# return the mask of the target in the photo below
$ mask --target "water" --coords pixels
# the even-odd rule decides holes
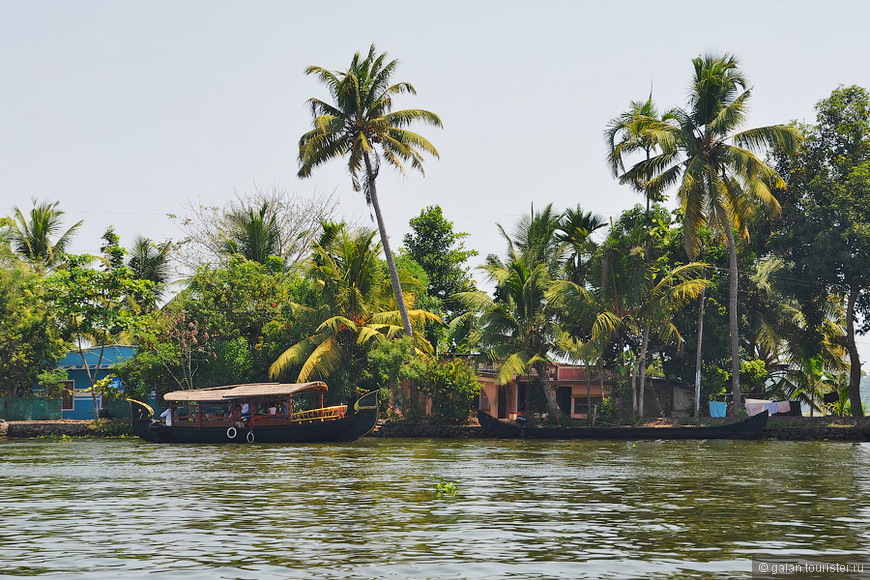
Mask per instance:
[[[819,442],[633,442],[365,439],[352,444],[289,446],[157,446],[134,440],[0,441],[0,576],[43,575],[47,577],[262,578],[662,578],[750,578],[750,560],[766,555],[843,563],[870,560],[870,444]],[[458,496],[437,496],[435,476],[456,484]]]

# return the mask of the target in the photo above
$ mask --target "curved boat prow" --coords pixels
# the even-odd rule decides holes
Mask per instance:
[[[133,399],[127,398],[126,400],[131,404],[131,419],[134,421],[149,420],[154,417],[154,410],[147,404]]]
[[[353,407],[354,413],[351,417],[353,420],[353,425],[341,436],[339,440],[344,441],[353,441],[367,434],[374,429],[378,420],[378,391],[376,390],[365,394],[356,401]]]
[[[760,439],[762,436],[762,432],[766,426],[769,418],[769,412],[765,410],[745,420],[740,424],[741,428],[739,432],[740,438],[745,439]]]

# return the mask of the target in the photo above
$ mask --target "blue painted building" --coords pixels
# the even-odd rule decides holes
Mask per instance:
[[[57,368],[66,370],[68,375],[64,390],[61,415],[62,419],[86,420],[94,418],[94,408],[88,372],[85,366],[86,362],[91,374],[97,380],[104,378],[111,373],[110,367],[115,363],[132,357],[136,351],[136,347],[121,345],[108,345],[103,347],[93,347],[84,351],[84,362],[79,351],[72,351],[58,362]],[[98,408],[102,410],[104,402],[99,395],[97,399]],[[103,348],[102,362],[100,360],[100,349]]]

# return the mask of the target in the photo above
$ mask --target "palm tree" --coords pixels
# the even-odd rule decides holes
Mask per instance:
[[[561,415],[547,370],[550,363],[550,353],[558,350],[557,340],[558,332],[553,315],[545,296],[552,282],[545,263],[534,263],[528,256],[514,253],[506,264],[494,256],[488,257],[487,263],[483,268],[497,285],[496,298],[492,298],[481,292],[465,292],[454,295],[464,306],[481,314],[479,325],[472,340],[480,346],[485,357],[500,364],[496,379],[500,385],[509,382],[514,376],[527,374],[533,370],[539,378],[542,390],[545,396],[550,417],[558,421]],[[451,322],[452,328],[463,323],[463,316]]]
[[[620,342],[620,354],[625,352],[624,344],[630,337],[640,342],[640,351],[633,364],[632,373],[639,385],[633,387],[634,411],[642,418],[644,411],[644,390],[650,341],[653,336],[664,344],[681,341],[680,333],[672,321],[674,313],[700,294],[708,281],[698,278],[705,265],[700,263],[684,264],[663,273],[642,259],[624,260],[617,264],[615,259],[603,260],[602,286],[591,291],[569,280],[561,280],[553,283],[547,295],[551,306],[559,312],[561,320],[584,321],[584,324],[566,326],[572,339],[579,342],[578,330],[588,334],[586,357],[591,349],[601,353],[614,341]]]
[[[555,318],[546,298],[546,293],[553,279],[563,272],[565,264],[564,260],[568,244],[561,238],[560,225],[561,215],[549,204],[541,211],[536,211],[532,204],[530,213],[521,217],[509,235],[499,223],[498,227],[507,244],[507,261],[502,261],[498,256],[488,255],[482,268],[496,284],[495,298],[491,299],[482,293],[470,292],[457,295],[466,306],[482,313],[479,332],[475,336],[491,360],[501,364],[497,379],[503,384],[518,374],[526,374],[532,369],[539,377],[551,417],[558,421],[561,414],[547,371],[550,353],[559,351],[556,338]]]
[[[220,247],[224,253],[230,255],[240,255],[249,260],[265,264],[271,256],[275,256],[279,253],[278,244],[280,233],[274,212],[270,212],[268,203],[264,201],[258,211],[251,207],[238,208],[226,214],[225,219],[228,231],[224,232],[223,242]]]
[[[608,163],[614,176],[618,177],[626,172],[624,156],[638,152],[642,152],[645,156],[645,160],[649,160],[654,152],[659,150],[659,140],[662,136],[658,132],[648,130],[648,122],[653,120],[665,122],[671,119],[670,114],[660,116],[650,96],[646,101],[631,101],[628,110],[610,121],[605,132],[605,138],[608,148]],[[651,202],[663,202],[662,194],[649,190],[646,186],[646,180],[640,175],[636,175],[629,182],[633,189],[644,195],[646,202],[646,211],[650,211]]]
[[[128,251],[130,257],[127,265],[132,271],[135,279],[150,281],[154,283],[154,303],[158,300],[165,289],[169,279],[169,254],[172,248],[171,242],[167,241],[156,245],[152,240],[139,235],[134,241],[132,246]]]
[[[404,174],[406,163],[423,174],[423,151],[438,157],[438,152],[430,142],[420,135],[404,128],[416,120],[438,127],[442,126],[440,118],[434,113],[418,109],[392,111],[394,95],[405,93],[417,94],[414,87],[405,81],[390,85],[390,78],[398,66],[398,60],[386,61],[386,52],[378,55],[373,44],[363,59],[359,52],[355,54],[347,71],[330,71],[317,66],[308,67],[306,74],[316,76],[328,89],[333,100],[331,104],[315,98],[309,99],[313,120],[314,129],[304,134],[299,141],[299,177],[308,177],[314,168],[335,158],[346,156],[354,190],[364,192],[367,202],[374,210],[393,290],[406,335],[413,337],[413,331],[382,215],[375,184],[381,157]]]
[[[33,199],[33,207],[29,213],[29,218],[16,206],[14,218],[8,222],[10,228],[9,237],[13,248],[38,270],[49,270],[56,266],[75,232],[82,225],[83,221],[78,222],[58,236],[56,240],[51,239],[62,230],[62,219],[65,213],[57,208],[60,202],[50,203],[44,202],[39,204]]]
[[[658,195],[672,185],[678,184],[677,195],[684,213],[685,247],[690,259],[696,259],[699,251],[698,229],[708,223],[726,239],[730,257],[730,289],[729,312],[731,334],[733,411],[736,415],[741,405],[739,374],[740,363],[737,306],[737,284],[738,280],[735,227],[745,239],[748,235],[746,223],[755,206],[760,203],[772,215],[780,210],[772,190],[785,188],[784,180],[756,154],[772,144],[785,151],[793,150],[801,138],[796,129],[781,124],[735,132],[746,120],[750,90],[734,56],[708,56],[693,58],[694,74],[687,108],[674,108],[665,119],[635,117],[638,132],[646,133],[660,145],[661,153],[639,162],[620,177],[623,182],[632,183],[643,181],[650,195]]]
[[[563,214],[558,225],[556,235],[557,240],[567,245],[569,253],[565,266],[565,272],[569,280],[581,285],[585,283],[587,266],[584,262],[584,258],[588,258],[595,252],[596,246],[590,237],[594,232],[608,225],[601,217],[590,212],[583,212],[579,204],[576,209],[567,209]]]
[[[290,368],[301,364],[297,380],[302,383],[316,376],[325,377],[337,370],[351,358],[357,350],[366,348],[376,341],[401,335],[403,330],[399,313],[391,308],[390,292],[383,279],[379,254],[380,248],[373,240],[375,231],[348,232],[344,224],[325,223],[320,239],[313,244],[313,254],[307,277],[312,280],[319,295],[319,304],[314,307],[292,304],[293,311],[315,328],[314,333],[282,353],[270,367],[270,376],[276,378]],[[413,310],[409,313],[417,322],[441,321],[436,315],[422,310]],[[418,349],[432,349],[419,333],[415,338]],[[405,284],[407,288],[416,290],[420,282],[406,277]]]

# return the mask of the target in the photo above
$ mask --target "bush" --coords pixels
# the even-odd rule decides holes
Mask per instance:
[[[88,427],[88,431],[90,435],[98,437],[129,437],[135,435],[131,420],[107,419],[99,419],[91,423]]]
[[[453,361],[433,361],[427,364],[424,371],[418,380],[418,390],[431,399],[432,405],[431,419],[434,423],[455,424],[463,424],[468,421],[475,399],[479,393],[480,386],[473,371],[467,362],[460,360]]]
[[[599,407],[599,418],[601,422],[606,424],[615,423],[619,416],[619,406],[616,400],[611,397],[605,397]]]

